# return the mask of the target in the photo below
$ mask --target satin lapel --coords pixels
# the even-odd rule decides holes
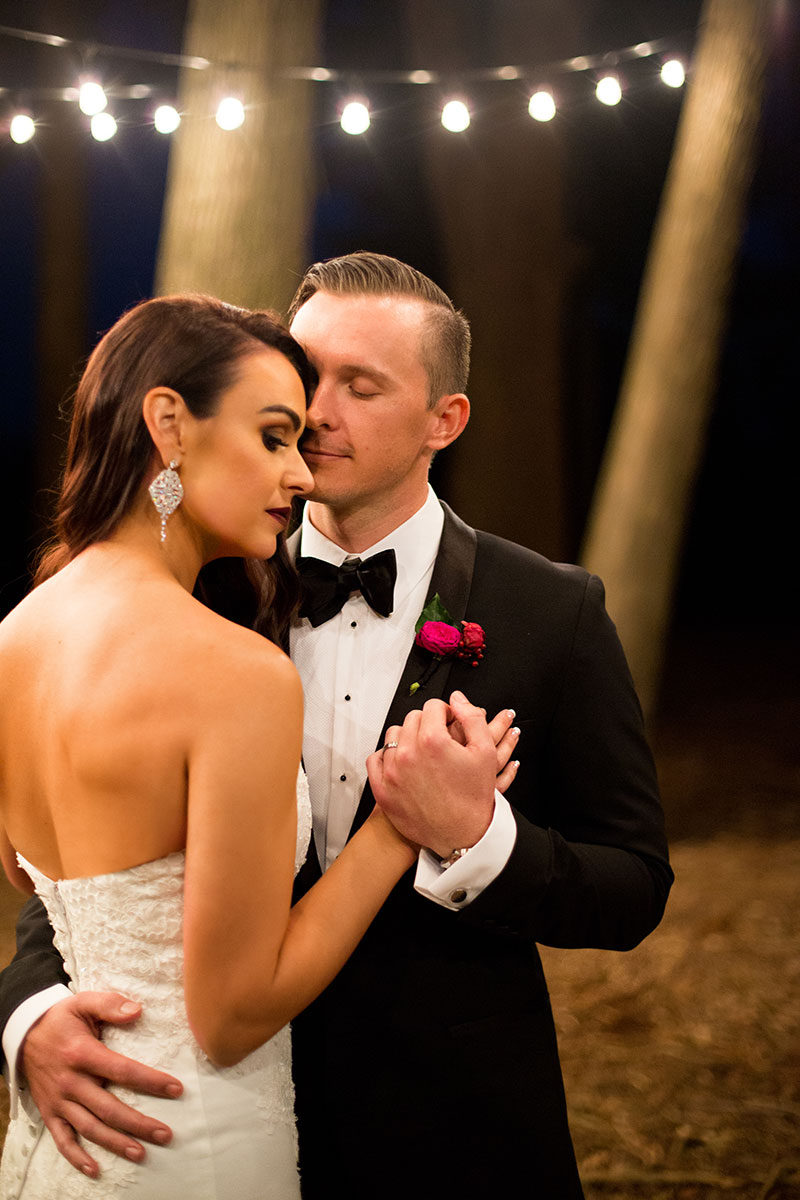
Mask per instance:
[[[457,626],[465,617],[472,583],[477,543],[475,531],[461,520],[446,504],[442,503],[446,519],[425,605],[437,594]],[[429,698],[441,698],[445,695],[453,659],[442,659],[424,686],[413,695],[409,694],[411,685],[422,676],[431,663],[430,653],[413,644],[397,689],[387,714],[378,746],[383,744],[386,729],[392,725],[401,724],[409,711],[421,707]],[[369,782],[366,783],[352,828],[351,834],[359,828],[369,814],[374,803]]]

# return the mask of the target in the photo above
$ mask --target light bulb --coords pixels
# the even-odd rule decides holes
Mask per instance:
[[[34,136],[35,130],[35,125],[30,115],[19,113],[14,116],[10,123],[9,133],[13,141],[18,144],[23,144],[29,141]]]
[[[228,131],[234,130],[241,127],[245,119],[245,110],[240,100],[234,97],[226,97],[219,104],[216,115],[216,122],[221,129]]]
[[[661,70],[661,77],[663,82],[667,85],[673,88],[678,88],[682,87],[685,81],[685,69],[682,63],[678,59],[673,59],[664,63]]]
[[[616,76],[609,75],[600,79],[596,88],[596,94],[598,99],[604,104],[610,106],[616,105],[621,101],[622,95],[622,91],[619,81]]]
[[[441,121],[444,128],[451,132],[461,132],[469,128],[471,117],[467,106],[462,100],[450,100],[443,106]]]
[[[546,90],[539,90],[530,97],[528,109],[530,116],[534,119],[541,122],[546,122],[552,120],[556,113],[556,107],[554,99],[551,93]]]
[[[340,120],[341,128],[347,133],[353,135],[363,134],[369,128],[371,123],[369,109],[363,101],[349,101],[343,108]]]
[[[87,80],[80,85],[78,102],[81,110],[85,115],[92,116],[105,110],[108,102],[105,92],[101,85],[95,81]]]
[[[179,127],[181,120],[180,114],[172,105],[160,105],[156,110],[154,114],[154,125],[157,131],[162,134],[169,134],[175,131]]]
[[[117,123],[114,117],[108,112],[100,112],[91,117],[91,133],[95,140],[103,142],[113,138],[117,131]]]

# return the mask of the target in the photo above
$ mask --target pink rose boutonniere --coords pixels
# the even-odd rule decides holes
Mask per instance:
[[[423,611],[417,621],[415,643],[432,654],[433,658],[420,679],[411,685],[409,694],[413,695],[426,684],[431,675],[443,658],[454,657],[470,660],[472,666],[477,667],[482,658],[485,645],[485,633],[481,626],[475,622],[461,621],[461,630],[455,625],[437,593]]]

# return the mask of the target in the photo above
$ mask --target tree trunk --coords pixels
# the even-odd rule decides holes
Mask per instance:
[[[700,462],[712,403],[732,276],[744,218],[747,191],[752,176],[765,65],[768,0],[706,0],[695,65],[652,242],[620,396],[589,519],[582,561],[605,580],[611,613],[617,624],[646,713],[656,700],[685,523]]]
[[[309,137],[313,84],[282,77],[281,71],[313,61],[318,31],[319,0],[239,0],[230,6],[214,0],[190,0],[183,51],[222,64],[205,70],[182,69],[179,108],[185,115],[172,147],[157,274],[157,292],[202,291],[243,306],[285,308],[307,263],[306,238],[311,195]],[[243,127],[225,132],[214,121],[218,102],[226,95],[239,96],[247,111]]]
[[[469,88],[476,107],[469,131],[452,135],[430,119],[424,150],[446,264],[445,286],[472,323],[473,349],[469,391],[473,404],[469,428],[442,460],[443,492],[467,521],[556,557],[564,557],[569,546],[562,418],[562,337],[564,302],[575,255],[566,231],[561,147],[557,122],[545,127],[527,116],[525,84],[504,82]],[[420,62],[433,65],[456,76],[459,69],[490,60],[516,62],[534,56],[545,61],[563,56],[574,43],[567,4],[552,2],[528,6],[505,0],[492,8],[494,26],[477,9],[471,22],[458,0],[442,0],[434,6],[423,0],[408,0],[412,39]]]

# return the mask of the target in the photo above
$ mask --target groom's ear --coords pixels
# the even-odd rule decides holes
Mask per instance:
[[[428,446],[433,451],[443,449],[457,439],[466,427],[470,413],[470,401],[464,393],[455,393],[441,396],[432,412],[434,418],[431,435],[428,440]]]

